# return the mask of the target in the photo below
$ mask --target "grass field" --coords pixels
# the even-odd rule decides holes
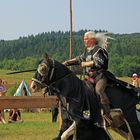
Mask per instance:
[[[52,123],[51,120],[51,113],[26,113],[24,112],[20,115],[22,115],[22,119],[25,121],[23,123],[11,124],[0,125],[0,140],[50,140],[58,133],[59,127],[58,122],[56,123]],[[5,113],[6,122],[8,119],[8,115],[9,114]]]
[[[22,115],[22,119],[25,121],[23,123],[11,124],[0,125],[0,140],[50,140],[58,134],[59,130],[59,117],[58,120],[56,123],[52,123],[51,120],[51,114],[50,112],[44,113],[30,113],[24,112],[20,115]],[[125,140],[125,138],[124,138],[112,130],[110,129],[109,131],[111,135],[114,139],[115,140]],[[7,122],[8,119],[8,113],[5,113],[5,118]]]
[[[33,75],[33,72],[28,72],[24,73],[14,74],[8,75],[7,73],[11,72],[12,71],[4,70],[0,70],[0,78],[4,81],[5,81],[9,84],[13,84],[17,82],[19,82],[20,83],[23,79],[26,80],[27,83],[30,83]]]

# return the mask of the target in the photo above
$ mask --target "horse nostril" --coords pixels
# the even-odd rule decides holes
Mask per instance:
[[[33,85],[32,89],[35,89],[36,87],[37,86]]]
[[[31,89],[33,90],[37,87],[35,85],[31,85],[30,88]]]

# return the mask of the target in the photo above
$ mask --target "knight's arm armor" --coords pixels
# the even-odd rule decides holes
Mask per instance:
[[[77,59],[75,58],[68,60],[62,63],[66,66],[77,65],[79,64],[79,63]]]
[[[93,56],[93,66],[97,69],[105,69],[105,71],[108,67],[108,54],[106,50],[101,48],[101,49],[98,50]]]
[[[84,52],[83,54],[72,59],[65,61],[63,64],[67,66],[76,65],[80,65],[82,63],[80,62],[87,61],[85,59]]]

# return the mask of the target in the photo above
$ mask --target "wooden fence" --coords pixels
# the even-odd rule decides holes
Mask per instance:
[[[4,96],[6,97],[0,97],[0,109],[5,109],[20,108],[47,108],[52,107],[56,105],[56,97],[54,96],[48,96],[44,97],[38,96],[14,96],[10,97]]]

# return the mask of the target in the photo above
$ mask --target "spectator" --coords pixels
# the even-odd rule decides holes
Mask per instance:
[[[4,96],[7,91],[6,88],[2,83],[2,79],[0,79],[0,96]]]
[[[134,73],[131,78],[131,82],[133,86],[138,87],[139,87],[139,78],[137,74],[135,73]]]
[[[21,115],[20,110],[16,109],[18,108],[13,108],[15,109],[10,110],[9,115],[9,121],[7,122],[12,123],[23,122],[22,118],[21,120]]]
[[[2,79],[0,79],[0,96],[5,96],[5,94],[7,91],[6,87],[2,84]],[[4,117],[4,110],[2,109],[0,109],[0,121],[5,122]]]
[[[0,124],[6,124],[6,122],[4,118],[1,110],[0,111]]]
[[[6,88],[2,83],[2,79],[0,79],[0,94],[4,94],[3,95],[7,92]]]

